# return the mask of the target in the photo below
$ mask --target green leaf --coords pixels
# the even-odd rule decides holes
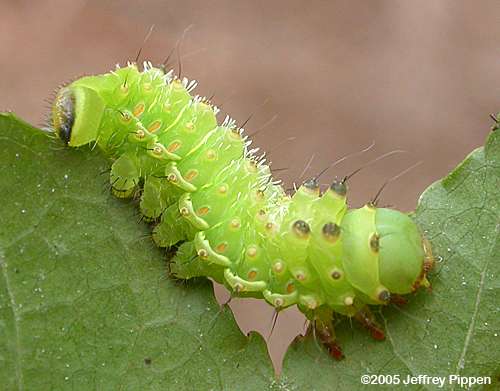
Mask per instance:
[[[433,385],[414,385],[413,389],[460,389],[459,385],[450,383],[449,375],[491,377],[492,389],[500,387],[500,152],[500,130],[495,130],[490,134],[485,147],[475,150],[448,176],[429,187],[420,198],[415,218],[431,242],[438,262],[430,278],[433,285],[432,292],[420,292],[404,307],[385,308],[380,316],[386,328],[386,342],[374,342],[361,327],[344,322],[338,329],[337,335],[346,356],[343,361],[335,363],[321,352],[311,336],[306,337],[303,343],[295,343],[286,355],[282,380],[298,390],[348,390],[361,389],[360,376],[366,374],[399,375],[402,382],[408,375],[417,376],[421,374],[446,377],[444,388]],[[376,389],[393,389],[395,386],[380,386]]]
[[[184,284],[168,278],[165,254],[151,244],[149,228],[139,220],[134,203],[120,201],[109,195],[106,175],[98,175],[109,168],[109,163],[98,153],[89,153],[88,148],[77,150],[64,148],[42,132],[8,114],[0,114],[0,165],[2,169],[0,217],[0,389],[5,390],[211,390],[261,390],[273,382],[274,375],[264,340],[257,334],[242,336],[229,310],[220,312],[208,281],[202,280]]]
[[[133,202],[122,202],[109,195],[106,175],[98,175],[109,168],[109,163],[99,153],[65,148],[42,132],[8,115],[0,115],[0,164],[2,168],[2,202],[0,206],[0,383],[5,390],[97,389],[152,390],[354,390],[371,387],[361,385],[360,376],[366,374],[399,375],[401,382],[409,375],[446,376],[445,389],[461,389],[447,381],[449,375],[493,377],[492,389],[499,386],[500,364],[499,270],[500,266],[500,131],[492,132],[485,147],[475,151],[449,176],[431,186],[423,195],[416,213],[416,219],[432,243],[438,261],[431,277],[433,292],[419,291],[406,306],[385,308],[378,315],[386,327],[387,341],[376,342],[358,325],[345,320],[338,326],[337,335],[346,357],[342,362],[333,361],[311,335],[298,339],[287,352],[281,379],[275,380],[264,342],[258,334],[242,335],[228,310],[219,311],[209,282],[201,280],[181,284],[167,277],[166,255],[151,244],[148,226],[141,224]],[[440,389],[435,385],[419,385],[406,389]],[[376,387],[380,389],[402,388],[394,385]]]

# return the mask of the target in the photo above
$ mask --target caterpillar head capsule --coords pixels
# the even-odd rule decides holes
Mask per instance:
[[[428,256],[425,241],[417,226],[410,217],[403,213],[396,210],[381,208],[377,208],[376,217],[377,244],[379,255],[379,273],[380,281],[391,293],[406,294],[414,291],[416,287],[427,284],[425,267]]]
[[[391,300],[391,294],[406,294],[412,292],[420,286],[428,285],[426,276],[429,252],[425,244],[425,240],[413,220],[406,214],[395,210],[383,208],[377,208],[372,205],[367,205],[362,208],[348,212],[343,222],[344,232],[344,266],[349,279],[353,285],[375,303],[386,304]]]
[[[102,100],[95,91],[87,87],[71,85],[60,89],[52,106],[52,125],[56,133],[64,143],[70,146],[75,147],[87,144],[97,139],[97,135],[104,110],[104,104]]]

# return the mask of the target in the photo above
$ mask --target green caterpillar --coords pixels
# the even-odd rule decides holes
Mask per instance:
[[[112,193],[124,199],[140,193],[140,210],[145,220],[155,223],[152,237],[159,247],[179,246],[170,266],[173,275],[182,280],[205,275],[224,285],[236,296],[263,298],[278,311],[294,304],[313,322],[320,339],[337,359],[343,355],[336,344],[332,320],[337,313],[356,318],[380,340],[384,334],[369,311],[368,305],[385,305],[401,295],[413,292],[421,286],[428,287],[427,274],[433,263],[430,246],[412,220],[405,214],[395,210],[377,207],[370,203],[359,209],[348,209],[346,198],[347,188],[345,181],[335,181],[322,195],[316,179],[307,180],[291,197],[273,180],[269,166],[252,155],[242,131],[228,118],[219,126],[216,119],[217,109],[204,99],[189,95],[196,83],[175,78],[172,73],[145,63],[142,73],[134,63],[104,75],[84,77],[60,89],[52,107],[52,126],[61,139],[72,148],[91,143],[100,147],[113,161],[110,174]]]

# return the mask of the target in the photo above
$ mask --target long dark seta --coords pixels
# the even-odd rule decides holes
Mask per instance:
[[[392,155],[400,153],[407,153],[407,151],[401,150],[393,150],[381,155],[376,158],[371,160],[357,169],[352,172],[344,177],[342,181],[343,182],[345,183],[355,175],[364,169],[377,162]]]
[[[370,145],[359,151],[353,152],[344,156],[333,162],[328,166],[321,170],[314,178],[318,179],[326,172],[330,169],[335,167],[344,161],[348,159],[362,154],[367,152],[375,146],[375,141],[373,141]]]
[[[420,161],[402,171],[396,175],[388,179],[384,182],[370,202],[370,204],[375,205],[377,205],[377,203],[382,192],[388,184],[396,180],[410,171],[423,163],[423,161]]]

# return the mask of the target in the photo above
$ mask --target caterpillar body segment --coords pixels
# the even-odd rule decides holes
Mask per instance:
[[[127,199],[140,192],[140,210],[145,220],[154,223],[153,238],[159,247],[179,246],[169,268],[181,280],[203,275],[223,284],[236,296],[263,298],[278,310],[295,305],[314,323],[320,337],[334,357],[339,356],[334,336],[332,318],[337,313],[357,318],[376,336],[379,330],[366,304],[388,304],[392,294],[406,294],[428,284],[426,276],[433,262],[430,246],[412,220],[405,213],[368,204],[359,209],[348,209],[345,181],[336,181],[322,194],[315,179],[305,182],[291,197],[273,180],[269,167],[247,150],[248,142],[231,119],[219,124],[216,119],[217,109],[205,100],[189,94],[196,83],[174,78],[172,74],[146,64],[142,73],[134,63],[107,74],[82,78],[62,88],[57,95],[52,108],[52,126],[67,146],[97,145],[113,160],[110,177],[113,195]]]

